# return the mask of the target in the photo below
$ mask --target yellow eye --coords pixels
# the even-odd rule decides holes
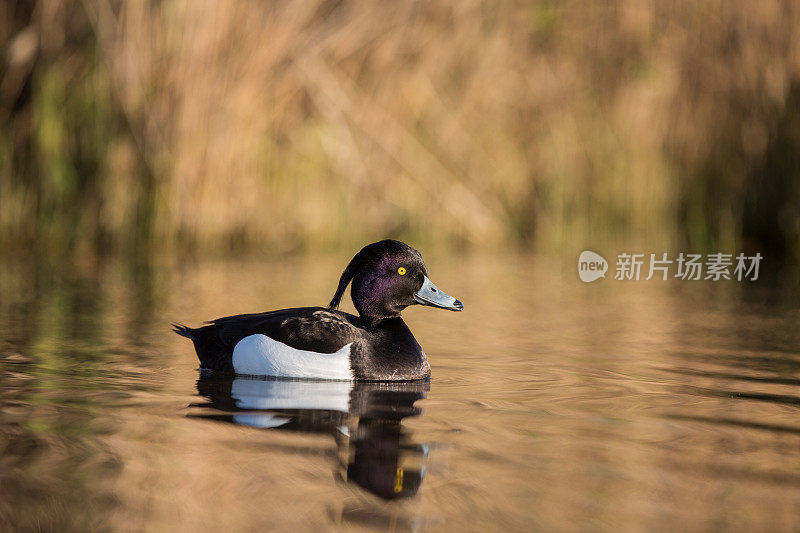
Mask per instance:
[[[406,268],[404,267],[399,267],[397,271],[399,275],[405,275],[406,273]]]

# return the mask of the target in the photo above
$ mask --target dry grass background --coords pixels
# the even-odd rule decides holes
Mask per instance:
[[[458,0],[425,3],[353,1],[268,2],[44,0],[0,6],[0,44],[3,62],[0,96],[0,247],[35,244],[48,250],[126,250],[134,244],[221,251],[256,246],[272,251],[349,247],[389,235],[428,245],[488,247],[523,246],[570,251],[586,246],[646,244],[647,251],[676,248],[732,251],[758,249],[795,262],[800,256],[800,157],[800,5],[792,1],[746,2],[741,1],[485,2]]]

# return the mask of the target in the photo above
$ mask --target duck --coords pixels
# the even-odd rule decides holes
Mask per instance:
[[[462,302],[440,290],[431,280],[420,252],[401,241],[387,239],[364,246],[345,267],[328,307],[302,307],[224,317],[213,320],[198,328],[172,323],[174,332],[192,341],[202,370],[238,375],[265,376],[280,378],[355,381],[410,381],[430,378],[431,370],[427,356],[402,318],[401,312],[414,304],[461,312],[465,308]],[[340,311],[339,307],[348,285],[357,315]]]

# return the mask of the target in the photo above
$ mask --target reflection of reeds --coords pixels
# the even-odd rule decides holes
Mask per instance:
[[[283,249],[354,244],[386,235],[444,243],[504,244],[530,243],[557,248],[608,242],[647,242],[650,247],[683,244],[696,248],[763,247],[796,255],[799,220],[797,175],[800,97],[800,10],[791,1],[757,4],[718,1],[669,4],[623,1],[588,8],[585,4],[447,2],[443,3],[305,2],[264,5],[259,2],[97,2],[64,0],[3,7],[0,28],[6,63],[0,88],[0,229],[7,244],[38,240],[43,244],[124,245],[134,241],[219,248],[257,244]]]

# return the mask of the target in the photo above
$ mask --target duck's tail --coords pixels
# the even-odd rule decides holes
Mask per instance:
[[[193,341],[197,341],[198,340],[194,333],[194,329],[188,327],[184,325],[177,323],[171,323],[174,333],[189,339]]]
[[[233,372],[232,359],[232,348],[228,347],[220,339],[217,325],[212,324],[198,328],[190,328],[184,325],[177,323],[172,323],[173,331],[177,334],[191,340],[193,343],[202,368],[226,372]]]

